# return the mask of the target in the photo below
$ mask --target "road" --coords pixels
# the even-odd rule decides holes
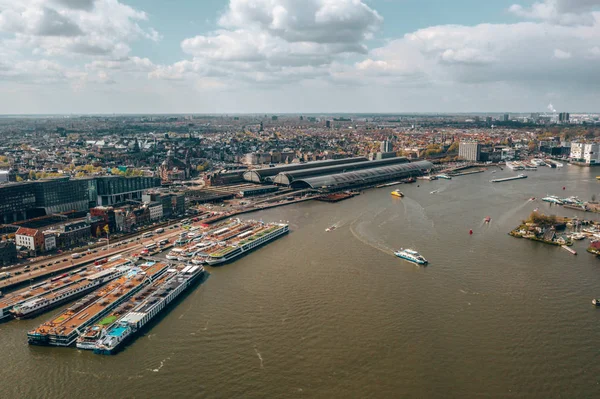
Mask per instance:
[[[124,253],[129,254],[141,251],[144,245],[166,239],[170,239],[180,234],[183,229],[170,227],[160,234],[155,234],[150,238],[141,238],[141,235],[115,242],[111,242],[110,247],[106,250],[96,249],[96,253],[87,254],[82,258],[74,260],[70,254],[57,256],[43,261],[30,264],[27,270],[22,269],[18,270],[22,273],[0,282],[0,290],[20,285],[28,281],[35,280],[74,268],[84,266],[98,260]],[[193,224],[200,225],[201,221]]]

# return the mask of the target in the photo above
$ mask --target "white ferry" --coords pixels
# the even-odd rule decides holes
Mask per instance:
[[[287,224],[274,223],[263,226],[267,229],[258,232],[242,240],[235,247],[234,245],[228,246],[209,255],[206,263],[212,266],[225,263],[269,242],[278,237],[289,232],[289,225]]]
[[[419,265],[427,265],[428,261],[421,255],[418,252],[411,249],[401,249],[397,251],[393,253],[398,257]]]
[[[555,196],[550,196],[542,198],[543,201],[560,205],[563,205],[564,203],[562,200]]]

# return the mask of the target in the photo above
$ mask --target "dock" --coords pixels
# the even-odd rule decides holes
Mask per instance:
[[[562,248],[567,251],[571,253],[573,255],[577,255],[577,252],[574,250],[565,245],[561,245],[561,249]]]

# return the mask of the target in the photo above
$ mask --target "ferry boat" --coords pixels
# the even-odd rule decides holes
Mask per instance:
[[[404,194],[398,190],[394,190],[396,191],[392,191],[391,194],[393,196],[402,198],[403,196],[404,198]]]
[[[62,290],[43,296],[31,300],[20,305],[15,306],[10,312],[16,319],[22,319],[34,316],[47,311],[61,304],[69,301],[78,296],[82,296],[86,293],[95,289],[107,282],[115,279],[126,273],[130,267],[119,267],[119,268],[104,270],[88,277],[80,283],[69,286]]]
[[[107,355],[114,354],[125,341],[131,337],[165,308],[169,304],[183,292],[191,286],[198,278],[204,274],[204,268],[200,266],[188,265],[182,270],[171,269],[166,273],[172,273],[162,284],[158,285],[154,291],[143,301],[126,314],[103,334],[105,335],[95,343],[94,353]]]
[[[446,174],[440,174],[436,176],[437,178],[442,179],[451,180],[452,178],[452,177]]]
[[[550,196],[542,198],[542,201],[556,204],[561,205],[565,204],[564,203],[562,200],[555,196]]]
[[[546,164],[543,160],[535,158],[531,160],[531,162],[532,164],[538,166],[545,166]]]
[[[251,235],[234,245],[227,245],[223,248],[215,252],[210,254],[208,259],[207,264],[212,266],[228,262],[238,257],[279,237],[280,236],[289,232],[289,225],[281,223],[265,224],[256,233]]]
[[[428,261],[421,255],[418,252],[411,249],[401,249],[397,251],[393,253],[398,257],[419,265],[424,265],[428,264]]]

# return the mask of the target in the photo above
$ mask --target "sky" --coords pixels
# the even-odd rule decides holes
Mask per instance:
[[[225,113],[282,113],[545,112],[551,103],[559,112],[600,112],[600,0],[169,0],[0,0],[0,114]]]

